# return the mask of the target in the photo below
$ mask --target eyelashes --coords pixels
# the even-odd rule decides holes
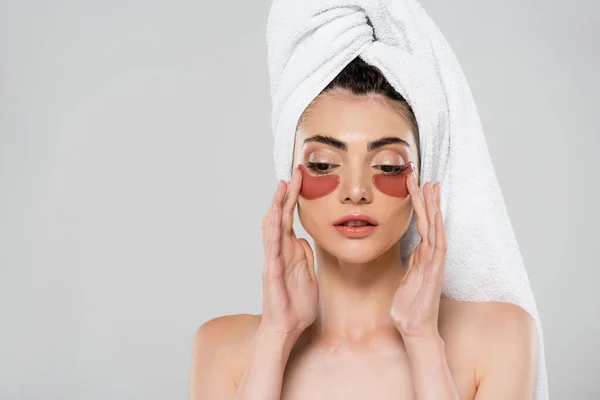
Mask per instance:
[[[316,173],[321,175],[329,173],[328,168],[328,167],[334,164],[324,163],[318,163],[310,162],[310,161],[306,163],[306,166],[312,171]]]
[[[307,162],[306,165],[310,170],[317,174],[322,175],[327,174],[333,170],[333,167],[337,167],[338,165],[327,163],[321,163]],[[403,165],[389,165],[376,165],[373,167],[378,169],[385,175],[396,175],[400,174],[408,168]],[[330,169],[329,168],[330,166],[334,166]]]
[[[380,170],[386,175],[396,175],[400,174],[408,168],[403,165],[378,165],[374,167],[379,167]]]

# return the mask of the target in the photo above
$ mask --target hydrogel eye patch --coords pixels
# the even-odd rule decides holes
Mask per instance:
[[[333,192],[339,186],[340,180],[339,175],[334,175],[312,176],[303,164],[299,164],[299,168],[303,176],[300,194],[304,198],[309,200],[323,197]],[[375,187],[381,192],[390,196],[404,198],[408,196],[407,178],[410,173],[414,173],[414,163],[410,161],[403,165],[401,172],[392,175],[383,173],[374,174],[372,180]]]

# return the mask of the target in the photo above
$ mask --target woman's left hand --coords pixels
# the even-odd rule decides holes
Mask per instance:
[[[446,238],[440,205],[440,182],[433,185],[429,181],[424,184],[422,198],[413,173],[409,175],[407,184],[415,213],[417,229],[421,237],[421,241],[409,258],[408,266],[404,277],[394,295],[390,314],[396,327],[405,340],[424,338],[438,337],[438,321],[440,300],[446,253]]]

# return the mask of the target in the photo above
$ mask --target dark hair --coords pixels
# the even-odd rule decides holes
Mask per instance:
[[[414,140],[416,144],[418,157],[418,163],[417,168],[420,168],[421,158],[418,125],[413,110],[403,96],[398,93],[385,78],[382,73],[378,68],[367,63],[359,57],[356,57],[325,87],[320,94],[337,89],[345,89],[356,95],[380,94],[385,96],[391,100],[394,107],[408,123],[412,131]],[[311,102],[300,117],[299,126],[313,103]]]

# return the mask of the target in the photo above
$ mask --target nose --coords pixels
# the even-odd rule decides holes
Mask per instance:
[[[340,196],[340,201],[345,204],[368,204],[372,202],[372,197],[371,176],[365,171],[361,167],[357,166],[342,173],[340,177],[341,178],[340,187],[341,185]]]

